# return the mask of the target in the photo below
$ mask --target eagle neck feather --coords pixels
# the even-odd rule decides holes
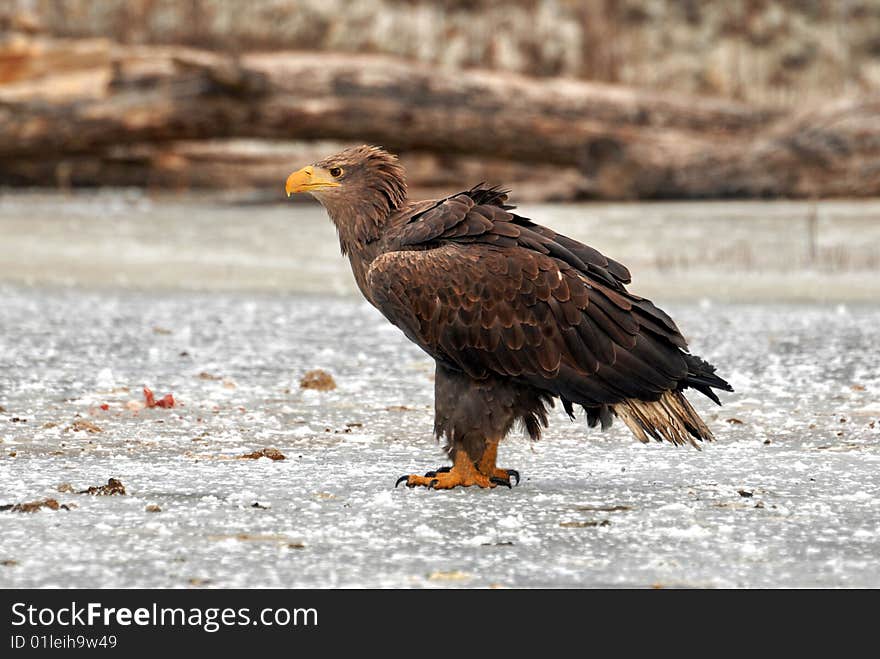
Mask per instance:
[[[367,198],[355,201],[342,201],[327,209],[330,217],[337,229],[340,241],[341,250],[344,255],[361,250],[381,237],[390,217],[401,207],[406,197],[405,188],[398,190],[381,185]]]

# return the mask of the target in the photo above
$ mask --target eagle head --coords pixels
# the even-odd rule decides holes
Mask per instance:
[[[404,171],[396,156],[379,147],[364,145],[346,149],[334,155],[300,169],[287,178],[285,188],[288,197],[294,193],[307,192],[313,195],[326,209],[336,223],[365,218],[378,222],[400,207],[407,195]]]

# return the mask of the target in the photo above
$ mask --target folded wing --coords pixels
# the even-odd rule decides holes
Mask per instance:
[[[373,261],[367,278],[372,297],[383,314],[433,357],[478,379],[496,375],[512,377],[560,397],[569,411],[572,403],[593,407],[627,399],[658,400],[663,392],[688,387],[693,357],[685,352],[686,343],[672,320],[650,302],[627,292],[628,270],[594,249],[511,213],[502,190],[479,188],[443,200],[409,218],[397,231],[391,249]]]

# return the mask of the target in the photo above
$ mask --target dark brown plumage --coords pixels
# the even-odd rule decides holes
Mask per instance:
[[[435,433],[444,439],[454,467],[405,478],[407,484],[443,488],[459,485],[509,485],[516,472],[495,466],[497,444],[520,421],[534,440],[547,425],[547,409],[557,397],[572,419],[575,405],[583,406],[590,426],[609,426],[616,415],[645,443],[650,438],[680,444],[712,439],[712,434],[682,394],[691,387],[719,402],[712,388],[732,391],[711,365],[687,352],[687,344],[670,317],[650,302],[625,290],[631,276],[625,267],[596,250],[513,213],[505,191],[482,185],[440,200],[408,201],[404,174],[395,157],[378,148],[365,146],[349,149],[290,175],[287,192],[310,191],[325,207],[338,230],[343,253],[349,257],[358,287],[370,302],[436,361]]]

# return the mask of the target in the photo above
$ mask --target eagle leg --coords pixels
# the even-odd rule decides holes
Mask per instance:
[[[404,481],[409,488],[423,486],[432,489],[451,489],[458,486],[467,487],[475,485],[484,488],[494,488],[497,484],[488,476],[480,472],[465,450],[455,450],[454,465],[445,471],[441,469],[434,472],[428,472],[429,475],[421,476],[413,474],[400,477],[394,487]]]
[[[498,444],[500,440],[487,440],[483,454],[477,462],[476,466],[479,472],[487,476],[493,482],[500,485],[505,485],[511,488],[511,478],[515,478],[517,486],[520,482],[520,475],[517,470],[500,468],[496,466],[497,452]]]

